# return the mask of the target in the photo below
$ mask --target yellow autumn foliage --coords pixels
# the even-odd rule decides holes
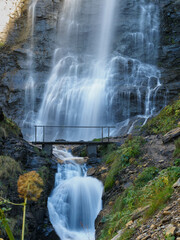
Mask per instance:
[[[26,198],[29,200],[37,201],[40,196],[42,191],[43,191],[43,181],[42,179],[36,171],[32,171],[27,173],[26,173],[22,175],[19,177],[17,185],[18,185],[18,189],[19,197],[26,199],[24,198]]]

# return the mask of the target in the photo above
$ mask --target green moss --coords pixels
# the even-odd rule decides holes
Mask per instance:
[[[133,186],[130,187],[119,196],[116,201],[114,206],[109,215],[104,216],[105,221],[104,222],[104,226],[100,236],[99,240],[108,240],[112,238],[119,229],[123,229],[126,223],[131,220],[132,215],[134,211],[140,207],[144,207],[145,206],[150,205],[149,209],[144,213],[144,221],[149,218],[158,210],[165,206],[165,204],[172,195],[173,191],[173,187],[172,186],[176,180],[180,177],[180,167],[171,167],[160,172],[158,176],[156,176],[156,170],[148,168],[144,170],[144,172],[139,175]],[[126,232],[124,233],[127,238],[133,235],[133,230],[132,233]],[[143,179],[143,184],[139,184],[139,179]],[[124,237],[119,239],[125,239]]]
[[[135,157],[139,156],[143,142],[143,138],[139,137],[132,137],[132,138],[127,140],[123,145],[116,150],[112,152],[111,152],[104,156],[106,163],[111,163],[111,167],[106,178],[105,183],[105,191],[111,189],[114,184],[116,179],[116,175],[125,167],[129,165],[131,163],[131,159],[135,158]]]
[[[149,134],[160,134],[160,133],[164,134],[173,129],[177,127],[178,127],[178,122],[180,118],[180,99],[179,99],[173,103],[172,104],[167,106],[155,117],[149,120],[148,121],[142,128],[142,130],[144,130]]]
[[[14,122],[10,119],[5,116],[4,115],[4,120],[0,122],[0,137],[2,137],[2,132],[7,138],[7,136],[12,135],[19,136],[21,135],[21,131],[20,129],[15,122]]]

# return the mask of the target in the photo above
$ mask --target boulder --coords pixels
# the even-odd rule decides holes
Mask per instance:
[[[174,182],[173,188],[179,188],[180,186],[180,177],[176,182],[175,184]]]
[[[118,240],[122,235],[124,231],[125,230],[121,230],[117,232],[119,233],[113,238],[110,240]]]
[[[141,217],[142,217],[145,212],[145,211],[149,209],[150,205],[148,205],[142,208],[139,208],[133,212],[131,220],[132,218],[133,222],[135,220]]]
[[[174,232],[175,234],[176,227],[173,226],[175,225],[169,224],[165,229],[165,235],[168,236],[174,236]]]
[[[163,136],[163,143],[165,143],[169,142],[174,139],[180,136],[180,127],[176,128],[170,131]]]

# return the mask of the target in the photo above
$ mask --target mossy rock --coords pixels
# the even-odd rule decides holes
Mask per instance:
[[[15,122],[14,123],[11,119],[7,118],[4,114],[4,118],[1,122],[0,120],[0,138],[5,138],[9,136],[23,137],[22,136],[22,134],[20,129]]]

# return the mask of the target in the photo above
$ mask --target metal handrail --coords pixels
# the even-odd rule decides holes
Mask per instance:
[[[96,128],[102,129],[102,141],[103,143],[103,139],[104,135],[103,137],[104,132],[103,131],[104,129],[108,129],[108,143],[109,141],[110,133],[110,129],[113,128],[115,128],[115,126],[68,126],[64,125],[66,126],[61,125],[57,126],[47,125],[37,125],[33,126],[35,127],[35,142],[37,142],[37,128],[42,128],[43,130],[43,142],[45,142],[45,128],[85,128],[89,129],[87,128],[91,129],[93,128],[98,129]]]

